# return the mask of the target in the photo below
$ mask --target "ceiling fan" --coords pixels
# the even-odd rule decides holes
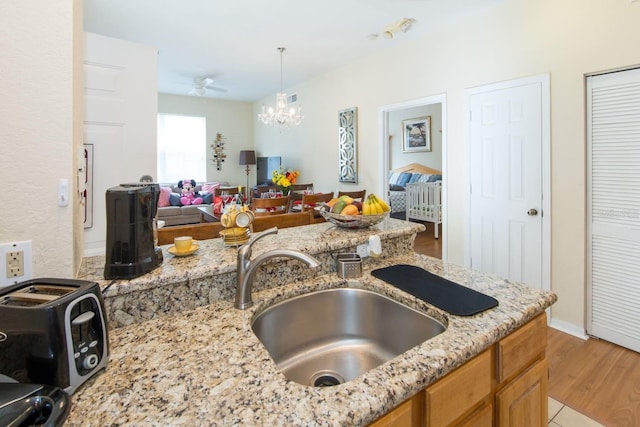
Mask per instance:
[[[228,90],[220,87],[212,86],[215,81],[212,77],[195,77],[194,80],[193,86],[188,93],[189,95],[202,96],[206,95],[207,90],[210,90],[222,93],[226,93]]]

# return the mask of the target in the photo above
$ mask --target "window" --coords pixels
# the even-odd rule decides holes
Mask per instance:
[[[176,183],[181,180],[188,179],[193,179],[200,182],[206,180],[206,121],[205,117],[164,114],[158,114],[158,182],[167,183]]]

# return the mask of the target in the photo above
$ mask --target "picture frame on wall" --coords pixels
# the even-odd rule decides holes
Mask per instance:
[[[403,148],[403,152],[427,152],[431,151],[431,116],[423,116],[402,121]]]

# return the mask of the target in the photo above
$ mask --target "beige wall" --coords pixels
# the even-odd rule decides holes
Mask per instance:
[[[246,185],[247,176],[245,166],[239,166],[239,154],[241,150],[253,150],[253,124],[255,120],[252,114],[252,104],[247,102],[228,101],[188,96],[180,96],[165,94],[159,94],[158,101],[158,112],[199,116],[206,116],[207,152],[207,180],[217,182],[226,181],[233,185]],[[216,137],[216,133],[220,133],[226,138],[225,151],[227,157],[219,172],[215,165],[211,160],[213,156],[212,144]],[[254,185],[256,178],[256,166],[250,166],[249,185]]]
[[[283,134],[256,126],[256,148],[291,158],[303,158],[299,165],[305,180],[313,180],[319,188],[338,189],[336,120],[337,110],[357,105],[359,118],[359,186],[378,192],[381,187],[381,140],[378,107],[405,100],[445,93],[447,97],[447,172],[449,211],[448,226],[448,260],[460,264],[464,262],[465,193],[467,152],[466,127],[466,88],[549,72],[551,77],[552,142],[551,153],[552,288],[560,299],[551,309],[554,319],[579,328],[584,328],[585,306],[585,114],[584,74],[640,63],[640,33],[637,29],[640,18],[640,3],[626,0],[510,0],[483,16],[478,16],[445,29],[432,37],[409,43],[354,62],[289,90],[297,93],[307,119],[304,124]],[[262,103],[274,103],[270,96],[253,104],[255,115]],[[412,67],[400,67],[406,57],[412,57]]]
[[[388,113],[389,130],[389,135],[391,139],[389,148],[390,168],[393,169],[412,163],[418,163],[432,168],[438,170],[442,171],[442,103],[433,104],[393,111]],[[431,151],[427,152],[403,152],[403,130],[402,121],[406,119],[428,116],[431,118]]]
[[[17,2],[3,2],[0,18],[0,50],[2,54],[2,76],[0,80],[0,157],[1,161],[0,180],[7,191],[0,207],[0,243],[31,239],[33,247],[33,277],[51,276],[74,277],[81,254],[81,238],[73,240],[82,232],[78,222],[78,197],[71,191],[72,202],[66,207],[57,206],[57,188],[59,179],[64,178],[74,185],[75,148],[81,141],[81,88],[80,59],[82,33],[80,27],[82,20],[81,2],[72,0],[48,1],[28,0]]]

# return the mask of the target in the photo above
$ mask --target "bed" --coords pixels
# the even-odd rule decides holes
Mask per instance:
[[[442,184],[442,172],[417,163],[413,163],[393,170],[389,173],[389,199],[392,213],[404,211],[406,220],[413,219],[423,221],[434,222],[435,236],[438,239],[438,226],[441,222],[442,216],[441,196]]]

